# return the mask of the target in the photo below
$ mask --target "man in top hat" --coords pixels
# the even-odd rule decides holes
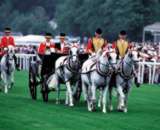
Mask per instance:
[[[6,27],[4,31],[4,35],[1,39],[1,44],[0,45],[1,51],[0,55],[1,53],[1,58],[5,53],[4,49],[10,47],[8,46],[15,47],[15,44],[13,36],[11,36],[11,28],[7,27]],[[16,56],[14,54],[15,65],[16,63],[16,69],[19,70],[19,65],[18,65]]]
[[[53,42],[51,42],[52,36],[52,34],[51,33],[47,33],[45,34],[45,38],[46,40],[44,42],[40,43],[39,47],[38,48],[38,54],[43,55],[48,55],[52,53],[50,52],[55,52],[55,46]]]
[[[113,46],[114,50],[115,48],[118,56],[118,60],[120,58],[123,58],[127,52],[128,50],[131,46],[132,45],[128,42],[127,38],[127,34],[126,31],[122,30],[123,31],[120,31],[118,40],[112,44],[112,48]]]
[[[98,52],[98,50],[103,49],[103,47],[105,47],[107,43],[105,39],[102,38],[102,30],[99,28],[98,27],[95,33],[95,36],[89,39],[88,42],[87,49],[90,54],[94,54]]]
[[[57,52],[62,53],[68,53],[69,51],[69,47],[66,40],[66,34],[64,33],[60,33],[59,37],[60,43],[59,44],[55,44],[55,48],[57,49]]]
[[[129,48],[130,49],[132,47],[130,43],[129,43],[127,39],[127,35],[126,31],[122,30],[123,31],[120,31],[119,35],[119,39],[115,42],[112,44],[112,46],[115,50],[116,48],[116,51],[119,62],[121,62],[121,59],[123,59]],[[137,73],[136,70],[134,70],[135,78],[135,83],[138,88],[140,86],[140,82],[139,84],[137,77]],[[119,68],[119,65],[118,66]]]
[[[1,40],[1,47],[3,48],[7,47],[6,48],[9,46],[11,46],[15,47],[15,44],[14,39],[11,35],[11,28],[7,27],[6,26],[4,33],[4,35]]]

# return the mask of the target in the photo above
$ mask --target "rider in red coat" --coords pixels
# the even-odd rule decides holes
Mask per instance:
[[[1,39],[0,48],[0,56],[2,57],[5,53],[4,49],[9,47],[10,46],[16,47],[15,46],[15,44],[13,36],[11,36],[11,28],[7,27],[6,27],[4,31],[4,35]],[[16,69],[19,70],[19,65],[18,65],[16,56],[14,54],[15,65],[16,63]]]

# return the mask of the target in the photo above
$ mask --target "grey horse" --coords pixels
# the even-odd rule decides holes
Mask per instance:
[[[110,63],[112,59],[112,58],[108,52],[109,51],[105,51],[101,53],[103,54],[97,54],[99,55],[96,60],[97,61],[90,64],[90,61],[93,59],[87,59],[89,60],[85,61],[82,67],[82,72],[81,77],[82,83],[82,87],[84,95],[84,97],[87,101],[88,111],[93,111],[95,110],[96,100],[96,89],[99,89],[100,91],[100,96],[98,105],[100,108],[102,103],[102,112],[105,113],[106,113],[106,97],[109,83],[112,71],[112,66]]]
[[[65,104],[70,106],[74,106],[73,101],[73,90],[75,87],[72,88],[72,86],[76,86],[78,85],[79,73],[80,68],[79,55],[79,50],[77,46],[74,45],[70,47],[70,51],[68,56],[63,56],[57,59],[55,65],[55,73],[53,77],[53,82],[52,86],[56,86],[55,87],[57,90],[57,103],[59,103],[60,93],[60,83],[65,83],[67,89],[66,93],[66,97]]]
[[[12,87],[14,83],[14,74],[15,68],[14,53],[14,48],[10,47],[6,49],[6,54],[2,57],[0,67],[1,67],[0,71],[1,69],[1,78],[4,84],[4,92],[7,93],[8,93],[8,89]]]
[[[134,69],[135,65],[138,61],[138,52],[136,51],[132,51],[130,50],[121,61],[118,65],[119,67],[118,66],[118,71],[115,76],[115,86],[117,93],[118,100],[118,104],[117,109],[120,111],[122,111],[126,113],[127,112],[127,108],[128,96],[130,89],[131,89],[135,74],[134,73]],[[113,107],[112,106],[112,92],[113,86],[110,86],[109,89],[109,100],[108,105],[110,106],[108,106],[110,111],[112,111]]]

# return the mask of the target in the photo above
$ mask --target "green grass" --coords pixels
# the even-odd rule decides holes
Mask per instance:
[[[98,111],[92,113],[87,111],[86,106],[82,101],[73,108],[66,107],[63,103],[56,105],[54,100],[55,98],[55,93],[50,94],[50,99],[48,103],[44,103],[41,98],[40,93],[37,101],[33,101],[30,97],[28,89],[28,74],[25,72],[17,72],[15,80],[16,81],[15,86],[7,95],[1,92],[0,93],[0,130],[160,130],[160,87],[157,85],[144,85],[140,88],[133,88],[129,98],[129,109],[127,114],[121,113],[114,111],[110,113],[104,114],[98,109]],[[61,97],[64,99],[64,96]]]

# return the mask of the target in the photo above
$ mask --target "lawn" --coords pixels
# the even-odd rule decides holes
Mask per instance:
[[[86,106],[83,102],[83,100],[79,103],[74,106],[76,107],[71,108],[64,106],[63,102],[57,106],[55,103],[55,96],[54,92],[50,94],[48,103],[44,103],[40,95],[38,97],[38,101],[33,101],[30,97],[28,87],[28,76],[27,72],[17,72],[15,79],[16,80],[15,87],[11,89],[7,95],[1,92],[0,93],[0,130],[160,130],[160,86],[156,85],[144,85],[140,88],[133,88],[129,98],[129,109],[127,114],[121,113],[114,111],[110,113],[104,114],[98,109],[97,111],[92,113],[87,111]],[[62,94],[62,99],[64,99],[64,94]]]

